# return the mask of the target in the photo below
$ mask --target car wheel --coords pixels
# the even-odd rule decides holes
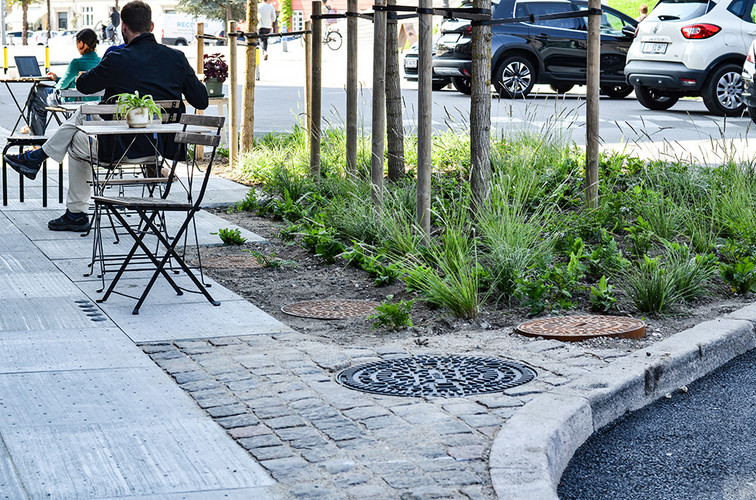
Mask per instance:
[[[550,87],[552,90],[559,94],[564,94],[566,93],[574,87],[574,85],[566,84],[559,85],[551,84]]]
[[[533,64],[525,57],[519,55],[515,55],[504,60],[497,68],[494,85],[499,95],[506,98],[525,98],[535,85],[536,73]]]
[[[741,74],[742,68],[734,64],[725,64],[714,71],[707,80],[702,89],[702,96],[704,103],[709,111],[713,114],[723,116],[736,116],[741,114],[744,108],[742,93],[743,89],[743,82]]]
[[[435,91],[439,91],[446,87],[449,83],[448,81],[438,81],[432,83],[432,90]]]
[[[458,91],[466,95],[471,95],[471,83],[470,79],[467,79],[459,77],[452,77],[452,83],[453,87]]]
[[[657,89],[655,89],[643,86],[635,86],[635,91],[638,101],[645,107],[652,110],[665,110],[670,108],[679,101],[679,96],[675,95],[664,94]]]
[[[187,42],[185,40],[181,39],[180,39],[176,41],[176,46],[187,46]]]
[[[602,93],[612,99],[622,99],[628,96],[633,91],[633,87],[629,85],[606,85],[600,87],[601,93]]]

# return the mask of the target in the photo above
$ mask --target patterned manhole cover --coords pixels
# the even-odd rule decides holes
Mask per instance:
[[[244,268],[249,269],[262,267],[255,256],[251,254],[244,255],[224,255],[202,256],[202,265],[208,268],[217,268],[221,269],[228,268],[235,268],[239,269]]]
[[[330,300],[316,300],[296,303],[287,305],[282,307],[282,311],[287,314],[300,317],[319,319],[343,319],[355,317],[363,317],[374,312],[374,309],[380,304],[377,302],[356,300],[332,299]]]
[[[339,373],[336,380],[341,384],[352,389],[376,394],[411,397],[451,397],[498,392],[529,382],[536,377],[536,372],[530,368],[517,363],[488,358],[453,356],[417,356],[381,361],[350,368]]]
[[[576,315],[572,316],[545,318],[521,324],[514,330],[518,333],[528,336],[539,336],[544,338],[571,341],[576,341],[605,336],[639,339],[645,335],[645,325],[641,320],[625,317],[589,315]]]

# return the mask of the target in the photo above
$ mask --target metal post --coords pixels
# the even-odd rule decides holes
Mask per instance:
[[[472,26],[471,106],[470,111],[471,167],[471,188],[473,199],[473,209],[476,214],[484,207],[490,195],[491,181],[490,142],[491,120],[491,26]],[[474,7],[478,9],[491,9],[491,0],[474,0]]]
[[[386,36],[386,11],[382,10],[374,10],[373,71],[372,125],[371,172],[372,185],[371,196],[373,203],[377,206],[382,206],[383,190],[384,162],[385,142],[384,138],[385,128],[385,90],[386,48],[385,40]],[[386,0],[375,0],[375,6],[382,7],[386,5]]]
[[[230,140],[229,163],[229,167],[233,169],[237,161],[238,149],[238,132],[239,128],[238,121],[238,110],[237,106],[238,100],[237,75],[237,50],[236,21],[230,21],[227,26],[227,35],[229,42],[229,122]]]
[[[418,135],[417,168],[417,212],[418,224],[422,231],[426,243],[430,237],[430,209],[431,175],[432,118],[432,18],[430,14],[420,12],[419,17],[418,50]],[[432,0],[420,0],[419,5],[421,9],[432,9]]]
[[[347,18],[347,72],[346,95],[347,99],[346,106],[346,155],[347,171],[353,175],[357,174],[357,116],[358,94],[358,19],[353,14]],[[358,0],[348,0],[347,11],[356,14],[358,7]]]
[[[321,98],[322,76],[321,72],[322,58],[322,19],[313,19],[312,26],[312,36],[311,51],[312,55],[311,68],[312,73],[311,114],[310,147],[310,173],[312,178],[317,182],[320,177],[320,158],[321,136]],[[312,10],[313,16],[319,16],[321,13],[321,0],[314,0],[312,3]]]
[[[600,62],[600,15],[588,15],[587,51],[586,86],[586,177],[585,199],[587,207],[596,208],[598,204],[599,124],[599,84]],[[589,0],[588,6],[590,10],[601,10],[601,0]]]

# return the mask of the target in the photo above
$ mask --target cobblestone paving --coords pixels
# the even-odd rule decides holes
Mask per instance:
[[[305,334],[286,334],[274,336],[257,335],[244,337],[143,344],[141,348],[179,384],[191,397],[278,481],[283,498],[371,499],[494,498],[488,467],[488,455],[493,438],[506,419],[537,394],[606,364],[610,358],[624,355],[624,350],[600,351],[599,355],[568,344],[543,340],[516,340],[511,353],[501,352],[500,357],[526,363],[538,370],[537,380],[502,393],[453,398],[408,398],[372,395],[347,389],[335,382],[335,374],[342,369],[364,363],[419,354],[444,354],[427,349],[399,347],[367,348],[335,346],[309,340]],[[465,356],[477,354],[466,349]]]

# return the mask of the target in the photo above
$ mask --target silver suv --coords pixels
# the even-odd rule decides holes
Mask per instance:
[[[649,109],[662,110],[670,108],[683,96],[701,96],[709,112],[718,115],[740,115],[743,110],[741,73],[747,50],[756,33],[756,3],[752,0],[661,0],[647,18],[639,24],[636,37],[628,53],[625,73],[640,103]]]

